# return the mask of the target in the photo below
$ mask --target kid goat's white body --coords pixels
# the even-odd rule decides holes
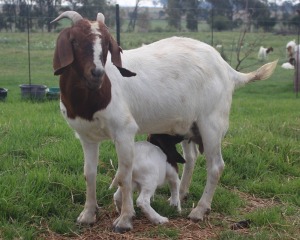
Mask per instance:
[[[150,202],[151,198],[154,194],[157,187],[161,186],[166,183],[168,183],[171,191],[170,204],[172,206],[177,206],[178,211],[181,211],[181,208],[179,196],[179,187],[180,181],[177,173],[174,167],[173,167],[167,162],[167,158],[160,148],[148,142],[144,141],[135,143],[135,156],[132,175],[132,184],[133,190],[137,190],[139,194],[136,202],[138,207],[142,208],[142,211],[153,224],[162,224],[168,222],[168,218],[161,216],[151,207]],[[121,213],[122,201],[122,194],[121,189],[119,186],[114,195],[114,202],[119,213]],[[110,187],[117,185],[115,178]]]

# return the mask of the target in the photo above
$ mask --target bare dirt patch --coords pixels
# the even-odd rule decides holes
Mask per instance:
[[[169,223],[159,226],[151,224],[144,216],[140,216],[134,219],[133,222],[134,229],[132,231],[122,234],[117,234],[112,231],[112,224],[115,218],[117,218],[117,213],[110,210],[105,210],[101,209],[97,223],[90,227],[84,227],[82,230],[82,234],[79,235],[75,233],[70,237],[59,235],[49,230],[41,236],[45,239],[65,240],[68,239],[85,240],[89,239],[109,240],[113,239],[118,240],[138,240],[161,239],[168,239],[172,238],[172,234],[175,234],[175,238],[180,240],[201,239],[210,239],[217,238],[221,232],[230,230],[232,225],[239,220],[235,219],[231,219],[228,217],[212,212],[210,218],[203,222],[195,223],[183,217],[181,218],[170,219]],[[266,199],[258,198],[254,196],[234,190],[246,202],[246,206],[240,209],[241,214],[253,211],[262,208],[267,208],[279,204],[272,199]],[[236,230],[243,234],[249,234],[249,230],[248,228]]]

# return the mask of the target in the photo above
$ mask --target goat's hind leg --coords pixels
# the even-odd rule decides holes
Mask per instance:
[[[99,149],[99,144],[97,143],[91,143],[81,140],[82,148],[83,146],[84,156],[84,172],[86,183],[86,200],[84,209],[81,213],[77,219],[77,222],[81,224],[91,224],[95,222],[96,220],[96,214],[98,210],[98,207],[96,199],[96,179],[98,160]]]
[[[204,147],[204,152],[206,160],[207,170],[207,178],[206,185],[200,200],[197,205],[197,207],[192,210],[188,217],[194,221],[203,220],[204,216],[210,213],[213,196],[219,180],[224,168],[224,162],[221,154],[221,150],[222,130],[224,128],[217,128],[217,127],[209,129],[209,127],[201,131]]]

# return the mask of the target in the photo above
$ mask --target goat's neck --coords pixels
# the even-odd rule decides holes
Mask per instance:
[[[98,111],[106,108],[109,103],[111,99],[111,83],[109,79],[106,74],[103,77],[103,82],[100,88],[96,90],[92,90],[87,87],[83,79],[79,79],[77,74],[70,69],[60,76],[60,80],[61,100],[66,108],[67,112],[67,116],[72,119],[79,117],[87,120],[92,121],[94,113]]]

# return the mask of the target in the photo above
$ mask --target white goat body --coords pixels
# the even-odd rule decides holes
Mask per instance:
[[[84,82],[88,80],[88,71],[84,71],[84,78],[77,74],[77,69],[81,59],[76,59],[67,66],[57,67],[57,59],[61,58],[56,52],[54,60],[55,73],[60,74],[61,98],[61,110],[66,120],[76,131],[79,137],[83,148],[85,161],[84,170],[87,188],[85,208],[77,219],[79,223],[91,223],[95,221],[95,213],[97,209],[96,192],[96,179],[99,148],[99,142],[106,139],[112,139],[115,143],[119,164],[115,180],[121,186],[122,196],[121,216],[114,221],[114,231],[122,232],[132,229],[132,218],[134,211],[132,200],[132,174],[134,154],[134,136],[139,133],[164,133],[172,135],[182,135],[185,139],[182,144],[186,162],[180,188],[181,199],[187,193],[195,161],[198,153],[193,138],[197,131],[201,136],[207,163],[207,182],[199,203],[189,216],[194,221],[200,220],[210,211],[213,195],[224,167],[221,151],[221,141],[228,129],[230,108],[234,89],[249,82],[268,78],[276,67],[277,61],[266,64],[256,71],[249,73],[239,73],[229,66],[215,49],[204,43],[188,38],[171,37],[136,49],[124,51],[122,57],[122,65],[136,73],[136,77],[126,78],[122,77],[116,67],[120,68],[121,64],[115,65],[107,61],[104,69],[100,61],[94,61],[95,72],[92,83],[100,73],[105,72],[97,91],[85,87]],[[91,44],[94,55],[93,59],[99,59],[102,53],[101,49],[109,44],[98,26],[93,21],[90,25],[92,34],[102,35],[100,46],[98,39]],[[96,95],[98,100],[107,104],[97,108],[97,102],[91,102],[89,97]],[[90,111],[93,106],[92,118],[86,118],[82,111]],[[71,51],[76,51],[81,42],[77,39],[76,45]],[[84,21],[80,20],[70,30],[79,26]],[[85,32],[88,25],[85,20],[84,25]],[[107,87],[106,92],[102,91],[103,86]],[[72,36],[76,40],[75,30]],[[110,52],[106,58],[110,60]],[[112,62],[116,59],[112,55]]]
[[[139,190],[139,195],[136,202],[138,207],[140,207],[149,220],[155,224],[162,224],[168,222],[168,218],[161,216],[151,207],[150,202],[151,198],[154,194],[157,187],[161,186],[166,182],[169,184],[171,192],[170,203],[171,206],[177,206],[178,211],[180,212],[181,208],[179,196],[179,189],[180,181],[177,173],[174,167],[173,167],[167,162],[167,158],[160,148],[146,141],[136,142],[134,146],[135,150],[135,156],[132,175],[132,184],[133,190]],[[117,211],[121,214],[122,200],[122,194],[121,189],[119,186],[114,195],[114,201]],[[117,186],[116,179],[114,179],[110,187]]]
[[[287,69],[294,69],[295,67],[289,62],[285,62],[287,63],[283,63],[281,66],[282,68]]]
[[[204,126],[208,118],[221,117],[220,121],[226,128],[221,131],[226,131],[227,125],[224,122],[224,117],[228,117],[232,94],[235,88],[251,81],[268,78],[272,69],[273,71],[274,63],[268,65],[258,71],[246,74],[237,72],[228,65],[214,48],[204,43],[192,39],[186,38],[173,37],[159,41],[137,49],[123,51],[122,60],[124,66],[129,69],[133,69],[137,73],[137,77],[120,79],[120,75],[114,66],[109,61],[104,68],[115,89],[112,92],[112,100],[117,99],[119,101],[112,101],[103,112],[107,116],[107,112],[118,113],[121,106],[126,108],[120,111],[126,113],[133,118],[139,133],[163,133],[185,135],[189,134],[193,122],[201,119]],[[121,116],[118,114],[119,118],[125,118],[128,116]],[[210,67],[213,61],[215,67]],[[114,120],[117,116],[112,116]]]
[[[261,46],[258,53],[258,59],[261,60],[266,60],[268,59],[268,55],[272,50],[273,52],[273,48],[272,47],[266,48],[265,48],[262,46]]]
[[[297,47],[295,40],[291,40],[293,41],[289,41],[286,46],[286,50],[287,52],[288,58],[295,58],[296,60],[296,49],[297,51],[296,47]]]

